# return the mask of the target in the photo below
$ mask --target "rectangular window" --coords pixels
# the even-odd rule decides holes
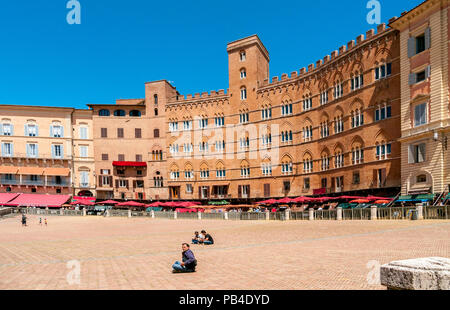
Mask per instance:
[[[415,82],[418,83],[426,80],[426,72],[425,70],[417,73],[416,72],[416,77]]]
[[[88,146],[80,146],[80,157],[85,158],[89,157],[88,156]]]
[[[63,156],[62,145],[52,145],[53,150],[52,152],[53,158],[62,158]]]
[[[421,144],[414,145],[410,145],[409,147],[408,162],[411,163],[419,163],[424,162],[426,158],[425,155],[426,149],[426,145],[425,143],[421,143]]]
[[[427,115],[426,110],[427,104],[425,103],[417,105],[416,105],[414,109],[414,126],[419,126],[423,125],[427,123]]]
[[[107,161],[109,158],[108,154],[102,154],[102,159],[103,161]]]
[[[142,138],[142,132],[141,128],[135,128],[135,138]]]
[[[27,125],[26,128],[27,126],[27,131],[26,135],[32,137],[38,136],[37,135],[37,126],[35,125]]]
[[[32,158],[38,157],[38,145],[36,144],[27,144],[27,157],[34,157]]]
[[[424,51],[425,51],[425,34],[424,34],[415,38],[416,40],[416,54],[418,54]]]
[[[88,128],[86,127],[80,127],[80,139],[88,139]]]
[[[107,138],[107,128],[101,128],[101,138]]]
[[[122,128],[118,128],[117,131],[117,137],[119,138],[123,138],[124,136],[124,129]]]
[[[137,154],[136,157],[136,162],[142,162],[142,155]]]
[[[1,129],[0,130],[0,134],[4,135],[5,136],[11,136],[12,134],[12,125],[10,124],[3,124]]]
[[[118,157],[118,161],[125,161],[125,155],[123,154],[119,154]]]
[[[13,155],[13,144],[11,143],[2,143],[2,156],[9,157]]]
[[[63,128],[60,126],[52,126],[51,129],[52,132],[51,133],[52,137],[59,138],[61,138],[63,135]]]
[[[193,185],[191,184],[186,184],[186,193],[192,194],[193,192]]]
[[[353,183],[354,185],[359,184],[360,184],[360,174],[357,170],[357,172],[353,172]]]

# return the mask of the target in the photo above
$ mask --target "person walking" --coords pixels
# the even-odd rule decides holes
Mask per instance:
[[[185,273],[194,272],[196,271],[197,261],[195,258],[194,254],[190,249],[190,248],[189,244],[183,242],[182,247],[182,262],[177,261],[173,264],[172,269],[173,267],[173,273]]]
[[[22,218],[21,223],[22,221],[22,226],[27,226],[27,219],[25,214],[22,214]]]
[[[42,218],[40,216],[39,221],[39,225],[42,226]]]
[[[45,222],[45,226],[47,226],[47,219],[45,217],[44,222]]]

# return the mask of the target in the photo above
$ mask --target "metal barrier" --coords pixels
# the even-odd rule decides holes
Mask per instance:
[[[370,220],[371,213],[371,209],[369,208],[364,208],[366,209],[360,208],[354,208],[352,209],[344,209],[342,213],[343,220]]]
[[[128,217],[128,211],[126,210],[110,210],[110,216],[113,217]]]
[[[290,215],[290,219],[293,220],[309,220],[309,212],[307,211],[301,211],[297,212],[291,212]]]
[[[318,210],[314,212],[314,219],[317,220],[336,220],[337,218],[337,210]],[[309,219],[309,216],[308,217]]]
[[[229,212],[228,215],[228,219],[231,220],[240,220],[241,218],[241,212]]]
[[[155,216],[155,218],[172,219],[174,219],[174,213],[173,211],[169,211],[165,212],[157,211],[158,212],[154,212]]]
[[[177,213],[177,219],[198,219],[198,213],[196,212],[187,212],[183,213]],[[203,213],[202,216],[203,218]]]
[[[423,207],[423,218],[426,219],[450,219],[450,206],[428,206]]]
[[[395,207],[393,208],[378,208],[377,211],[377,219],[380,220],[405,220],[412,219],[412,212],[417,209],[414,207],[409,208],[401,207]]]
[[[142,211],[132,211],[131,214],[132,217],[141,217],[150,216],[150,213]]]
[[[63,213],[66,216],[83,216],[83,211],[79,210],[64,210]]]
[[[202,219],[208,219],[221,220],[225,219],[224,213],[201,213]]]
[[[266,218],[265,213],[261,212],[243,212],[241,213],[240,214],[240,220],[265,220]]]
[[[282,220],[282,221],[286,220],[286,213],[284,212],[270,212],[269,215],[269,220]]]
[[[6,209],[1,209],[0,212],[0,217],[6,216],[14,213],[14,209],[12,208],[4,208]]]

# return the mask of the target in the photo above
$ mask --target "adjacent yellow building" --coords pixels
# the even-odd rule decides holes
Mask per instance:
[[[1,146],[0,169],[0,192],[66,194],[78,195],[81,191],[86,195],[95,195],[95,187],[92,130],[92,116],[90,110],[78,110],[71,108],[0,105],[0,140]]]

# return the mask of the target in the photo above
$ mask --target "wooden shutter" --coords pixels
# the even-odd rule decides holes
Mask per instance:
[[[431,75],[431,66],[427,66],[427,68],[425,70],[425,77],[426,79],[430,77]]]
[[[198,190],[199,199],[202,199],[201,190],[201,185],[200,187],[199,185]]]
[[[270,184],[264,184],[264,196],[266,197],[270,197]]]
[[[425,48],[426,50],[430,48],[431,46],[431,28],[427,28],[425,31],[424,36],[425,34]]]
[[[112,176],[107,177],[109,178],[109,187],[112,187]]]
[[[103,186],[102,181],[102,177],[103,176],[99,175],[99,180],[98,181],[99,187],[102,187]]]
[[[416,83],[416,74],[414,73],[410,73],[409,76],[409,85],[412,85]]]
[[[416,38],[414,37],[410,37],[408,40],[408,57],[410,58],[416,54]]]
[[[242,188],[240,184],[238,187],[238,198],[241,198],[242,197],[241,188]]]
[[[373,172],[373,182],[375,186],[376,188],[377,186],[378,177],[378,173],[377,169],[374,169]]]
[[[115,182],[115,187],[118,188],[119,188],[119,180],[116,179]]]
[[[250,198],[251,198],[250,187],[250,185],[247,185],[247,197]]]
[[[125,181],[127,190],[129,189],[129,181],[127,180]]]
[[[386,168],[382,168],[384,169],[381,169],[381,178],[382,176],[381,183],[381,184],[384,188],[386,181]]]

